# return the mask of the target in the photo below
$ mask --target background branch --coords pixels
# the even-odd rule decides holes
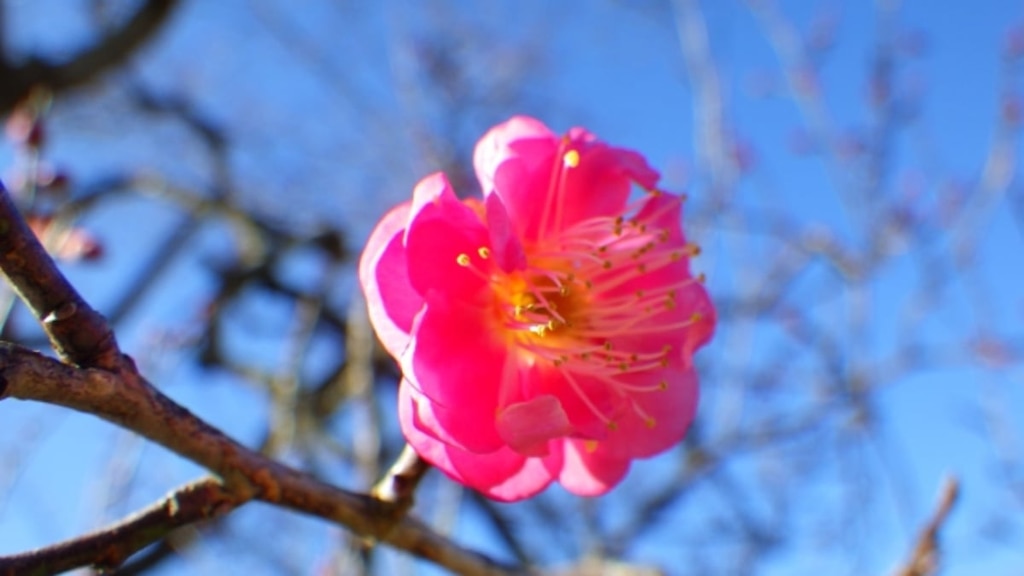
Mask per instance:
[[[180,0],[148,0],[141,3],[136,12],[121,25],[102,36],[95,43],[63,62],[55,63],[36,56],[21,64],[13,63],[6,54],[0,60],[0,75],[4,80],[0,85],[0,113],[7,112],[25,98],[35,87],[43,87],[55,93],[90,82],[104,72],[115,68],[133,56],[138,49],[155,34],[168,19]]]
[[[937,573],[940,566],[941,548],[939,538],[939,534],[959,496],[959,481],[955,478],[948,478],[942,487],[937,504],[932,516],[922,530],[919,536],[915,547],[905,564],[895,572],[893,576],[929,576]]]

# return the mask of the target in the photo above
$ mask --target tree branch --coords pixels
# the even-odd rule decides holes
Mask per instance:
[[[35,56],[22,65],[13,64],[5,56],[0,62],[0,76],[5,79],[0,85],[0,112],[6,112],[26,97],[34,87],[42,86],[54,91],[60,91],[87,83],[103,72],[115,67],[134,55],[139,48],[154,35],[172,12],[180,0],[149,0],[142,3],[138,9],[123,25],[98,39],[94,44],[82,50],[68,61],[54,64]]]
[[[233,509],[238,503],[216,480],[206,479],[183,486],[156,503],[105,529],[51,546],[16,555],[0,558],[0,574],[10,575],[35,573],[56,574],[87,565],[96,566],[100,571],[117,567],[134,553],[153,542],[164,537],[174,529],[199,521],[215,518]]]
[[[244,447],[173,402],[136,374],[117,374],[103,370],[75,368],[43,355],[9,344],[0,344],[0,400],[7,397],[46,402],[93,414],[140,434],[209,469],[221,478],[225,496],[217,502],[232,508],[252,499],[278,505],[334,522],[374,541],[380,540],[463,574],[513,574],[516,569],[463,549],[432,531],[429,527],[412,518],[401,519],[392,505],[370,496],[346,491],[324,483],[306,474],[284,466]],[[145,545],[163,536],[165,531],[148,533],[153,536],[149,542],[133,541]],[[7,569],[10,558],[0,557],[0,573]],[[92,560],[111,561],[105,557]]]
[[[410,446],[406,445],[403,450],[389,469],[379,481],[371,488],[371,494],[380,501],[390,504],[393,509],[396,522],[407,513],[414,503],[415,492],[421,480],[430,469],[430,465],[417,454]]]
[[[68,362],[82,367],[100,367],[116,371],[123,362],[114,335],[103,317],[86,303],[60,272],[52,259],[22,218],[6,189],[0,184],[0,270],[19,296],[28,306],[42,325],[55,351]]]
[[[143,547],[159,539],[178,526],[224,513],[254,498],[329,520],[373,541],[381,540],[463,574],[512,574],[515,570],[463,549],[410,518],[394,503],[336,488],[246,448],[162,394],[139,373],[133,361],[121,353],[106,320],[80,297],[56,266],[19,215],[7,192],[0,187],[0,270],[40,320],[57,352],[74,366],[12,344],[0,342],[0,401],[7,397],[44,402],[95,415],[123,428],[136,432],[216,474],[217,489],[206,484],[194,497],[191,516],[172,513],[175,495],[112,528],[35,553],[0,559],[0,574],[33,572],[58,563],[79,566],[90,563],[109,568]],[[126,535],[115,548],[110,545],[116,534]],[[89,550],[99,553],[87,558]]]
[[[939,566],[940,547],[939,542],[939,533],[959,496],[959,483],[957,479],[951,478],[946,480],[943,486],[937,506],[932,517],[921,531],[911,556],[894,574],[894,576],[927,576],[937,573]]]

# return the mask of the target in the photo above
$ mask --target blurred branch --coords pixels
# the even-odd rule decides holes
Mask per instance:
[[[7,112],[28,95],[33,88],[41,86],[57,92],[89,82],[104,72],[120,65],[134,55],[140,47],[154,35],[169,18],[179,0],[149,0],[142,3],[135,13],[121,26],[102,36],[92,45],[82,50],[65,62],[53,63],[36,56],[21,64],[12,63],[8,55],[0,55],[0,76],[5,79],[0,85],[0,113]]]
[[[729,147],[733,146],[725,129],[725,104],[717,69],[711,55],[707,30],[699,3],[695,0],[675,0],[673,4],[675,15],[676,34],[680,44],[681,51],[694,92],[693,116],[695,120],[694,138],[695,148],[701,156],[701,163],[706,165],[710,173],[710,190],[717,200],[727,203],[736,179],[736,171],[730,161]]]
[[[513,522],[502,513],[495,502],[488,499],[475,491],[466,491],[468,495],[490,523],[497,534],[497,536],[519,563],[526,565],[532,565],[536,562],[515,531]]]
[[[937,506],[931,518],[920,533],[915,547],[910,557],[903,566],[894,572],[894,576],[929,576],[937,573],[939,566],[940,549],[939,538],[939,533],[958,498],[960,485],[956,478],[949,478],[943,485]]]

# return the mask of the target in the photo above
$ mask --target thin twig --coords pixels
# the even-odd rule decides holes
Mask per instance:
[[[179,527],[214,518],[234,509],[239,502],[216,480],[206,479],[185,485],[159,501],[104,529],[47,547],[20,554],[0,558],[0,574],[55,574],[90,564],[102,570],[117,567],[135,552]]]
[[[939,500],[931,518],[921,531],[911,555],[903,565],[894,572],[894,576],[929,576],[937,573],[940,562],[941,549],[939,541],[939,533],[942,528],[959,496],[959,481],[955,478],[950,478],[945,481],[940,494]]]

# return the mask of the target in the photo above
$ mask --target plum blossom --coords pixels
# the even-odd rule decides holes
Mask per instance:
[[[694,416],[699,392],[692,356],[712,335],[716,315],[700,276],[690,274],[690,261],[700,250],[685,238],[681,225],[682,197],[656,188],[659,176],[638,153],[608,145],[580,127],[558,137],[536,119],[518,116],[491,129],[476,145],[474,163],[483,198],[458,199],[443,173],[426,176],[415,188],[412,199],[388,212],[371,235],[360,262],[359,277],[367,299],[371,322],[384,348],[400,363],[399,418],[405,438],[419,455],[457,481],[497,500],[512,501],[533,496],[555,481],[577,495],[603,495],[623,479],[633,459],[649,457],[680,443]]]

